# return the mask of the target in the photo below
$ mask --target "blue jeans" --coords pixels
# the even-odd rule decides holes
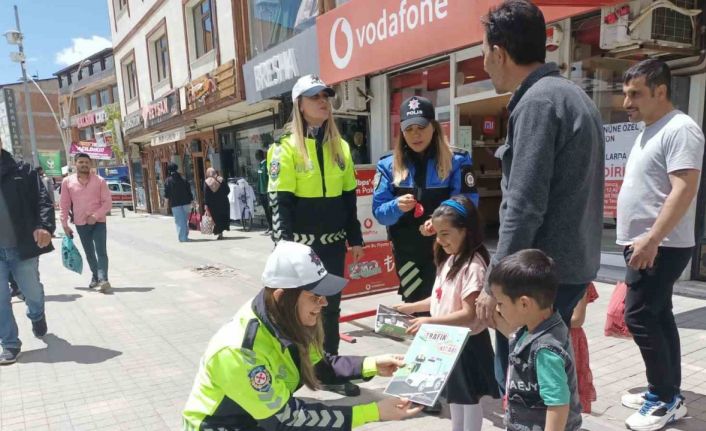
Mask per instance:
[[[20,290],[25,297],[25,303],[27,307],[27,316],[32,321],[39,321],[44,315],[44,291],[40,279],[38,267],[38,257],[21,260],[17,248],[0,248],[0,347],[18,349],[22,346],[18,336],[18,328],[14,316],[11,304],[11,293],[8,287],[10,274],[12,274],[17,283]]]
[[[180,206],[176,206],[171,208],[175,223],[177,228],[178,238],[180,242],[186,242],[188,239],[189,230],[188,223],[188,219],[190,212],[191,208],[190,204]]]
[[[108,258],[106,248],[106,235],[107,237],[106,223],[96,223],[92,225],[87,225],[75,226],[82,244],[86,258],[92,273],[92,280],[99,281],[108,281]]]

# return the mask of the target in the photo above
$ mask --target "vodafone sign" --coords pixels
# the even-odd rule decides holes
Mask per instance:
[[[320,77],[330,84],[415,61],[427,57],[455,50],[481,42],[483,34],[480,18],[487,13],[490,7],[499,4],[501,0],[353,0],[317,18],[317,36],[319,47]],[[547,22],[589,11],[591,7],[542,7]]]

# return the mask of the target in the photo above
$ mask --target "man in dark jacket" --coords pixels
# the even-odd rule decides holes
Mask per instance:
[[[189,230],[188,223],[188,219],[193,200],[193,195],[189,183],[178,173],[178,166],[174,163],[168,164],[168,171],[169,177],[165,180],[164,197],[172,212],[177,229],[179,242],[187,242]]]
[[[47,327],[44,311],[44,290],[39,278],[38,263],[38,256],[53,250],[51,238],[55,228],[55,218],[54,207],[38,174],[27,163],[17,162],[3,149],[0,158],[0,345],[2,349],[0,356],[0,366],[14,363],[20,354],[21,342],[18,336],[18,329],[12,310],[10,289],[6,288],[11,273],[24,296],[34,335],[40,337],[46,335]]]
[[[604,138],[600,114],[593,102],[580,87],[560,75],[559,69],[555,63],[545,63],[546,26],[543,15],[539,8],[528,0],[507,0],[489,12],[483,22],[485,29],[483,47],[484,67],[498,93],[513,92],[508,106],[509,116],[506,142],[495,152],[502,165],[500,220],[499,239],[491,267],[505,257],[523,249],[537,248],[554,259],[560,284],[553,306],[568,326],[575,306],[584,295],[588,284],[595,279],[600,265],[601,239],[603,218]],[[475,303],[478,316],[491,324],[496,304],[487,284]],[[508,355],[507,339],[500,334],[496,341],[496,375],[502,388]]]

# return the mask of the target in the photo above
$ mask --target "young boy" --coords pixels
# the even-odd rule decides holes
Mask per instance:
[[[568,330],[559,313],[552,310],[558,286],[558,280],[553,268],[553,260],[539,250],[528,249],[503,258],[492,270],[488,280],[497,302],[496,327],[510,339],[510,349],[506,388],[506,428],[513,431],[577,431],[582,427],[581,407],[577,390],[577,382]]]

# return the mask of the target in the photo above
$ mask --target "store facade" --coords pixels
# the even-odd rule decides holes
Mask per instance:
[[[407,97],[419,95],[429,98],[437,108],[437,119],[442,125],[451,144],[471,151],[480,197],[479,209],[486,223],[487,235],[491,244],[497,239],[499,206],[502,198],[500,190],[500,161],[493,155],[506,136],[508,94],[497,94],[484,70],[481,50],[482,30],[480,19],[495,1],[466,1],[432,2],[432,8],[424,8],[429,2],[412,2],[407,5],[405,27],[392,28],[391,17],[400,3],[390,0],[362,9],[352,1],[323,16],[317,21],[322,79],[333,82],[366,75],[375,98],[371,104],[371,135],[383,137],[370,148],[373,163],[392,148],[399,136],[399,104]],[[615,267],[624,267],[621,250],[615,243],[615,201],[622,179],[626,157],[640,126],[630,124],[622,107],[622,74],[642,55],[660,53],[675,65],[695,61],[698,49],[665,50],[637,48],[620,53],[613,49],[602,49],[607,43],[605,35],[601,35],[602,24],[611,10],[592,7],[588,1],[571,3],[573,7],[541,6],[548,24],[547,61],[556,61],[564,75],[583,88],[600,110],[606,134],[606,193],[602,256],[602,264]],[[681,73],[675,68],[672,92],[675,106],[691,116],[699,124],[703,124],[704,97],[706,77],[702,70],[695,74]],[[706,278],[706,245],[700,245],[694,255],[693,266],[685,278]],[[699,238],[704,235],[705,217],[702,186],[698,217]],[[462,34],[450,30],[458,27],[457,19],[467,31]],[[696,45],[696,34],[687,34],[683,46],[689,40]]]

